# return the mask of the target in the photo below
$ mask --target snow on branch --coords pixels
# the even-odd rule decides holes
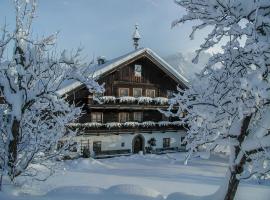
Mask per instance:
[[[270,95],[269,91],[270,43],[270,1],[223,0],[175,0],[176,4],[186,9],[186,13],[181,18],[174,21],[172,27],[193,20],[198,24],[194,26],[191,34],[191,38],[196,31],[210,27],[210,32],[205,38],[197,51],[197,55],[194,59],[195,63],[199,58],[199,53],[221,45],[221,51],[215,54],[209,59],[208,63],[201,72],[197,74],[189,89],[179,91],[175,97],[169,100],[169,108],[163,112],[168,116],[178,116],[181,122],[188,126],[188,133],[185,139],[189,153],[188,159],[201,151],[210,152],[215,150],[217,146],[224,145],[230,148],[230,154],[229,168],[230,174],[228,178],[226,199],[233,199],[236,191],[229,190],[237,187],[242,177],[260,176],[264,173],[269,173],[270,167],[269,151],[270,147],[269,134],[269,115]],[[173,111],[174,106],[178,106],[178,111]]]
[[[56,45],[57,33],[40,39],[35,39],[31,38],[31,28],[34,17],[35,19],[36,4],[35,0],[14,0],[16,16],[15,31],[9,31],[4,27],[0,41],[0,93],[6,108],[0,110],[0,124],[1,128],[0,135],[0,164],[1,174],[7,174],[12,181],[18,176],[23,175],[37,175],[36,171],[31,171],[30,164],[37,163],[43,164],[65,150],[72,138],[77,134],[76,130],[72,130],[67,128],[66,124],[79,118],[81,112],[81,108],[67,102],[59,93],[62,84],[66,81],[78,81],[86,85],[90,92],[102,93],[105,88],[92,79],[88,63],[83,60],[81,48],[69,53],[65,49],[61,54],[51,49]],[[59,151],[55,151],[63,137],[68,138],[67,142]],[[2,56],[8,54],[8,59]]]

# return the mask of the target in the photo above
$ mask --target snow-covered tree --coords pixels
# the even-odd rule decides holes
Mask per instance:
[[[225,183],[217,193],[214,199],[234,199],[240,180],[249,178],[258,175],[267,175],[270,170],[270,88],[269,80],[270,58],[270,0],[177,0],[176,3],[186,9],[186,14],[174,22],[173,26],[189,21],[201,22],[194,27],[190,37],[198,30],[208,27],[212,29],[198,50],[194,62],[198,61],[199,53],[222,43],[226,42],[222,47],[222,52],[214,54],[205,67],[192,82],[190,88],[184,91],[180,90],[171,101],[171,105],[168,113],[181,117],[182,122],[188,126],[188,132],[184,142],[187,142],[187,147],[189,151],[189,158],[193,155],[204,151],[208,154],[220,145],[228,145],[230,149],[230,156],[229,167]],[[179,106],[176,114],[170,110],[175,106]]]
[[[33,176],[37,174],[36,168],[30,168],[31,164],[38,163],[40,164],[56,155],[55,149],[58,143],[63,137],[68,138],[72,137],[77,132],[67,128],[66,124],[79,117],[81,112],[81,108],[76,107],[65,100],[58,92],[61,87],[67,81],[78,81],[85,84],[90,92],[103,92],[103,87],[93,80],[88,72],[89,68],[89,63],[83,63],[81,53],[81,49],[69,54],[65,51],[59,54],[54,51],[56,34],[37,40],[31,39],[31,28],[32,22],[35,16],[36,4],[36,0],[14,0],[16,15],[16,25],[15,31],[8,32],[5,25],[2,29],[2,35],[0,39],[0,90],[2,98],[0,112],[0,164],[1,176],[8,175],[12,181],[18,176],[27,174]]]

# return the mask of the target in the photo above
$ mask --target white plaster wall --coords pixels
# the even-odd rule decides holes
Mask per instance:
[[[163,148],[163,138],[170,138],[170,147],[180,147],[181,145],[181,137],[185,135],[185,133],[184,131],[181,131],[177,132],[164,132],[166,133],[159,132],[155,132],[151,134],[142,134],[145,138],[146,143],[145,146],[150,146],[147,143],[148,140],[152,138],[155,138],[156,140],[156,146],[153,148]]]
[[[181,147],[181,137],[185,136],[185,131],[171,132],[160,132],[156,131],[158,132],[153,132],[152,134],[148,133],[143,133],[127,134],[111,135],[89,136],[81,136],[75,137],[79,145],[83,139],[85,143],[87,146],[87,141],[89,140],[90,151],[93,152],[93,142],[96,141],[101,141],[101,149],[102,151],[113,150],[121,150],[128,149],[133,150],[132,143],[133,139],[138,135],[142,135],[144,137],[145,141],[145,147],[149,146],[147,142],[149,139],[154,138],[156,139],[156,146],[153,148],[163,148],[163,138],[170,138],[171,144],[170,142],[170,147]],[[120,146],[123,142],[125,143],[124,147]]]
[[[92,154],[93,150],[93,142],[96,141],[101,141],[101,149],[102,151],[113,150],[117,150],[132,149],[132,140],[134,136],[133,134],[123,134],[119,135],[110,135],[92,136],[80,136],[76,138],[77,142],[81,145],[81,141],[84,140],[84,142],[87,146],[87,141],[89,140],[90,151]],[[125,143],[124,147],[123,147],[120,145],[124,142]]]

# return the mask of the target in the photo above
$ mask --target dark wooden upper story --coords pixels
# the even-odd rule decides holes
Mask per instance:
[[[105,89],[104,96],[113,96],[117,97],[121,96],[119,88],[128,89],[128,96],[134,96],[134,89],[141,89],[141,96],[147,96],[147,90],[154,90],[155,92],[154,97],[168,97],[168,94],[172,92],[176,92],[177,87],[184,88],[183,84],[174,80],[166,73],[162,70],[153,62],[147,57],[142,57],[137,60],[131,62],[117,67],[109,73],[105,74],[98,79],[99,84],[104,84]],[[74,99],[74,96],[76,96],[76,102],[82,102],[87,103],[88,99],[93,96],[89,92],[86,87],[81,87],[80,89],[70,94],[70,98]],[[141,66],[141,75],[135,72],[135,66]]]
[[[70,92],[68,96],[69,101],[73,102],[79,106],[83,106],[84,114],[78,122],[82,123],[93,122],[106,123],[123,121],[122,117],[127,121],[154,121],[154,122],[170,120],[176,120],[174,119],[166,119],[157,109],[165,109],[169,106],[167,102],[159,102],[160,99],[165,100],[171,97],[172,93],[177,92],[177,87],[184,89],[187,87],[185,83],[178,79],[171,73],[168,72],[166,68],[162,68],[158,60],[148,55],[146,51],[112,68],[99,76],[97,80],[100,84],[104,84],[105,91],[104,94],[91,94],[86,87],[82,86]],[[94,98],[99,98],[100,96],[107,97],[108,101],[103,101],[102,105]],[[143,97],[147,97],[145,102],[139,100],[144,100]]]

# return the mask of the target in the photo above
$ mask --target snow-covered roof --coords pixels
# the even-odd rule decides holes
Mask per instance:
[[[183,84],[184,86],[188,87],[188,80],[169,64],[152,50],[148,48],[141,48],[137,50],[136,50],[124,55],[114,59],[110,60],[105,63],[101,65],[96,65],[91,68],[90,72],[90,76],[97,79],[98,78],[103,75],[111,71],[119,66],[124,63],[136,57],[146,53],[146,55],[148,55],[161,66],[159,67],[168,74],[178,82]],[[57,92],[61,95],[63,95],[81,86],[83,84],[79,82],[74,82],[65,86]]]

